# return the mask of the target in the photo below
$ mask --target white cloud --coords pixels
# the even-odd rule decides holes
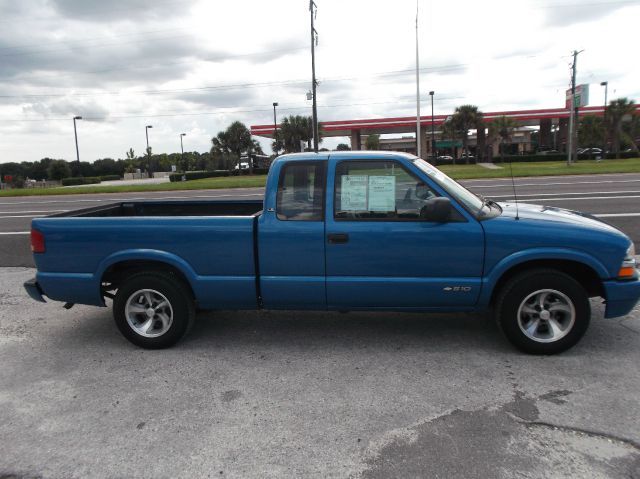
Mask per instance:
[[[209,150],[211,137],[236,119],[250,124],[270,124],[273,120],[271,103],[279,101],[278,114],[310,114],[310,102],[304,98],[310,87],[309,26],[308,2],[300,0],[214,2],[203,0],[119,0],[111,3],[98,0],[31,0],[0,2],[0,133],[0,161],[33,161],[45,156],[74,158],[72,115],[109,121],[83,121],[79,128],[82,159],[90,160],[102,157],[122,157],[129,146],[140,152],[145,148],[144,125],[155,125],[149,136],[155,152],[179,151],[179,133],[187,132],[186,149]],[[639,3],[615,0],[586,3],[573,0],[506,0],[431,2],[420,1],[421,86],[425,111],[429,110],[428,90],[436,90],[435,113],[450,113],[458,104],[473,103],[488,111],[562,106],[569,79],[569,52],[583,48],[578,64],[578,83],[592,83],[591,104],[603,103],[600,81],[609,80],[611,96],[640,97],[637,79],[640,68],[630,52],[635,44],[635,20],[640,13]],[[319,120],[413,115],[415,108],[415,1],[351,0],[318,0],[317,28],[320,40],[317,50]],[[323,146],[334,146],[346,138],[327,139]]]

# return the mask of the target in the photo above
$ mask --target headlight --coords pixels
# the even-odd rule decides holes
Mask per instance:
[[[635,257],[635,248],[633,242],[628,249],[626,253],[621,267],[618,274],[618,279],[631,279],[635,277],[636,273],[636,267],[637,263]]]

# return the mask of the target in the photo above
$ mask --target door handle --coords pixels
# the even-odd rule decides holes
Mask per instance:
[[[328,242],[331,244],[343,244],[348,242],[349,240],[349,235],[345,233],[336,233],[332,234],[328,234]]]

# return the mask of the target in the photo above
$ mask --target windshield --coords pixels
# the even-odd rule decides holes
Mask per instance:
[[[413,162],[419,169],[425,173],[436,183],[444,189],[458,201],[467,207],[473,214],[478,214],[482,208],[484,203],[482,199],[477,196],[436,168],[424,160],[417,157]]]

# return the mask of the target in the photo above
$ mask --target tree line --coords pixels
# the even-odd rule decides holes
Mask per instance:
[[[618,159],[622,148],[630,148],[638,152],[637,140],[640,135],[640,116],[636,115],[636,106],[634,102],[626,98],[611,100],[606,109],[606,116],[602,117],[591,115],[581,117],[578,126],[578,145],[584,147],[601,147],[608,144],[610,150]],[[477,129],[477,156],[479,160],[483,160],[487,153],[485,147],[499,141],[500,153],[504,154],[504,145],[510,142],[513,132],[518,125],[514,120],[505,116],[494,119],[487,127],[483,120],[483,115],[476,105],[463,105],[456,108],[453,115],[442,125],[442,135],[444,139],[461,140],[467,163],[469,158],[468,149],[469,130]]]
[[[250,130],[241,122],[235,121],[211,139],[211,150],[203,153],[195,152],[154,154],[150,149],[142,155],[137,155],[131,147],[125,154],[125,158],[113,159],[108,157],[90,162],[71,162],[61,159],[44,158],[34,162],[14,162],[0,163],[0,179],[10,175],[17,184],[25,179],[58,181],[64,178],[79,176],[87,177],[116,176],[122,177],[126,173],[140,172],[171,171],[174,165],[177,171],[239,170],[242,159],[264,154],[260,144],[251,137]],[[636,105],[625,97],[611,101],[607,107],[606,117],[586,116],[581,118],[578,128],[578,144],[584,147],[599,147],[606,144],[610,145],[610,149],[618,158],[622,148],[631,148],[638,152],[636,141],[640,134],[640,116],[635,114]],[[499,142],[501,147],[509,142],[516,125],[513,119],[505,117],[496,118],[486,127],[481,110],[475,105],[460,105],[442,126],[442,138],[461,141],[465,153],[464,157],[468,162],[469,154],[468,149],[469,131],[475,128],[478,133],[476,154],[481,161],[486,154],[486,146]],[[276,132],[271,146],[273,155],[311,150],[313,138],[313,124],[310,116],[291,115],[283,119]],[[365,147],[369,150],[380,149],[380,135],[368,135]],[[336,150],[350,150],[349,145],[342,143],[337,146]],[[247,161],[249,168],[255,167],[253,161]],[[318,141],[322,142],[322,130]]]

